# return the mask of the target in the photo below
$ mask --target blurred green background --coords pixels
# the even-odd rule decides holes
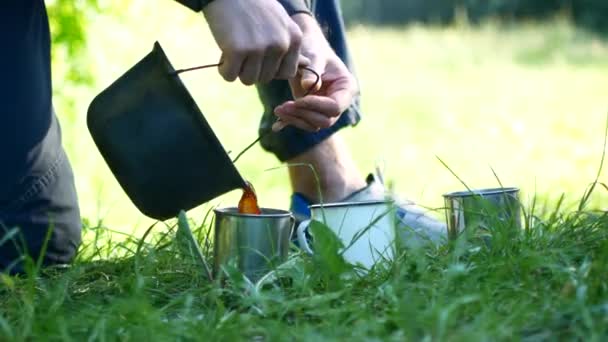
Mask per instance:
[[[546,19],[558,14],[568,16],[573,22],[579,26],[598,31],[605,31],[608,27],[608,23],[605,19],[608,14],[608,2],[601,0],[379,0],[375,1],[355,0],[343,1],[345,17],[348,23],[364,23],[376,25],[401,24],[416,22],[449,24],[457,20],[458,16],[464,15],[475,24],[488,18],[499,18],[504,22],[516,22],[525,19]]]
[[[525,202],[535,195],[551,203],[565,192],[569,205],[577,201],[597,173],[601,157],[608,109],[608,41],[604,38],[601,17],[607,13],[606,1],[585,1],[397,1],[344,0],[344,8],[349,26],[349,40],[362,89],[364,120],[357,127],[343,132],[362,171],[370,172],[376,164],[384,165],[387,176],[401,195],[431,207],[441,207],[443,193],[464,188],[436,158],[441,157],[470,187],[492,187],[498,185],[490,168],[495,170],[505,186],[521,186]],[[112,176],[93,143],[86,127],[86,110],[93,97],[150,51],[155,40],[162,44],[174,66],[180,68],[218,61],[220,54],[202,17],[169,0],[97,1],[48,0],[53,36],[53,74],[56,106],[63,128],[65,145],[74,165],[83,217],[126,232],[140,231],[151,222],[136,210]],[[198,71],[181,77],[227,150],[239,150],[256,137],[261,108],[254,88],[225,83],[215,71]],[[266,171],[281,164],[258,146],[238,161],[239,171],[255,185],[262,206],[287,208],[290,192],[286,169]],[[208,205],[235,206],[241,193],[232,192]],[[598,191],[593,201],[599,208],[608,196]],[[201,220],[208,206],[193,211],[190,217]]]

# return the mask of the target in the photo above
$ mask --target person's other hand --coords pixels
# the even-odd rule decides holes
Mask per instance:
[[[206,6],[203,11],[214,38],[222,52],[221,64],[219,68],[220,73],[224,79],[231,82],[239,78],[244,84],[265,83],[275,79],[288,79],[296,76],[302,38],[302,33],[299,27],[288,15],[284,8],[275,0],[215,0]]]
[[[358,92],[357,82],[352,74],[330,46],[315,19],[305,14],[299,14],[292,17],[304,33],[301,54],[310,60],[310,67],[320,75],[320,81],[315,85],[316,75],[302,68],[296,77],[290,80],[290,84],[295,101],[289,101],[275,108],[274,114],[280,119],[273,127],[274,132],[280,130],[286,126],[291,125],[309,131],[317,131],[323,128],[331,127],[345,110],[351,105]]]

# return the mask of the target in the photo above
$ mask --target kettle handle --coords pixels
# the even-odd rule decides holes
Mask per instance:
[[[223,62],[216,63],[203,65],[188,68],[180,69],[169,72],[169,75],[174,76],[178,75],[182,73],[197,70],[215,67],[219,67]],[[305,96],[309,95],[317,86],[320,80],[320,76],[318,72],[308,66],[307,67],[308,63],[301,60],[301,62],[298,67],[299,68],[312,72],[315,75],[316,79],[310,89],[306,92]],[[306,61],[309,59],[301,56],[300,58]]]
[[[213,67],[217,67],[221,65],[222,64],[221,62],[219,63],[209,64],[203,65],[187,68],[175,70],[169,73],[169,75],[174,76],[175,76],[181,73],[192,71],[196,70],[209,68]]]
[[[307,96],[311,94],[317,87],[321,79],[320,74],[306,64],[300,64],[299,68],[309,71],[314,74],[316,78],[313,84],[303,96]],[[202,65],[183,69],[176,70],[169,73],[170,76],[176,76],[181,73],[220,66],[222,62],[218,63]],[[232,161],[234,163],[245,153],[255,145],[262,139],[274,131],[269,130],[259,135],[253,142],[252,142],[239,153]],[[301,56],[301,61],[306,58]],[[281,121],[278,118],[275,123]]]

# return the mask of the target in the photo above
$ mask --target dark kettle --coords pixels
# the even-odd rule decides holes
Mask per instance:
[[[112,84],[95,97],[88,110],[87,121],[88,128],[98,149],[121,186],[138,209],[147,216],[161,220],[176,216],[182,210],[189,210],[229,191],[246,186],[244,181],[202,113],[175,71],[158,42],[156,42],[152,51]]]

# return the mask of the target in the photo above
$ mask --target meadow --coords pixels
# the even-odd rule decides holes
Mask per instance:
[[[330,248],[324,257],[309,257],[293,251],[294,262],[282,281],[254,290],[234,277],[228,286],[208,282],[192,261],[178,254],[173,243],[174,222],[159,224],[143,235],[153,222],[138,212],[122,191],[98,153],[86,129],[86,109],[92,98],[150,50],[154,41],[160,41],[175,66],[184,67],[214,62],[220,55],[202,19],[171,3],[155,7],[136,1],[117,16],[105,14],[91,18],[87,56],[95,80],[90,86],[73,86],[60,79],[67,65],[57,54],[54,58],[56,105],[63,127],[65,145],[75,170],[85,228],[85,241],[77,260],[71,267],[40,270],[34,264],[28,275],[15,278],[0,276],[0,340],[87,340],[91,341],[176,340],[454,340],[541,340],[572,339],[601,340],[607,335],[608,305],[605,275],[608,270],[607,216],[602,210],[608,194],[599,182],[587,202],[581,199],[593,180],[605,181],[600,171],[608,112],[608,40],[573,27],[564,19],[508,25],[490,22],[475,27],[462,23],[447,27],[412,26],[401,28],[351,27],[349,37],[362,90],[364,119],[357,127],[342,131],[364,173],[381,164],[397,192],[433,209],[443,206],[441,194],[464,187],[438,160],[439,156],[469,187],[497,187],[494,170],[504,185],[520,187],[527,218],[524,230],[513,236],[494,231],[491,246],[468,236],[444,246],[403,250],[394,261],[382,263],[366,276],[359,276]],[[224,83],[214,71],[201,71],[182,78],[227,150],[237,150],[255,138],[261,108],[254,88]],[[256,146],[237,165],[242,174],[255,184],[262,206],[287,209],[290,192],[285,169],[268,171],[280,165],[273,156]],[[199,237],[207,233],[203,218],[209,207],[235,205],[240,193],[231,193],[187,213]],[[443,219],[440,208],[434,214]]]

